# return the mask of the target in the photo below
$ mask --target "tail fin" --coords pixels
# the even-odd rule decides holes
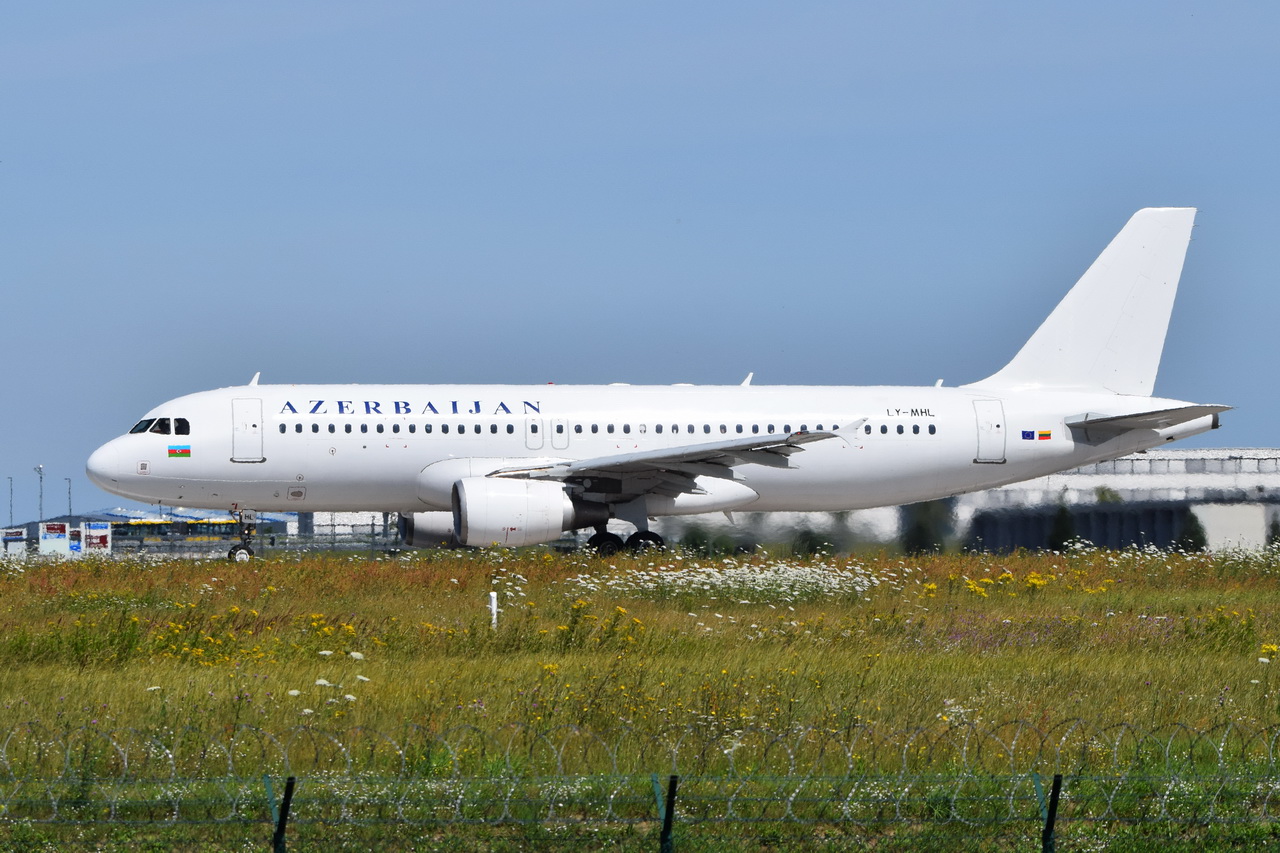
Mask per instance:
[[[1045,388],[1112,392],[1125,395],[1152,396],[1170,315],[1196,211],[1192,208],[1148,208],[1137,211],[1007,366],[976,385],[1004,388]]]

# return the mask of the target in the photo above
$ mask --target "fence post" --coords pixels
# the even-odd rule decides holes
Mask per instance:
[[[663,816],[663,824],[660,837],[660,853],[673,853],[673,846],[672,835],[678,779],[678,775],[672,774],[669,778],[665,809]]]
[[[285,835],[290,809],[296,781],[296,777],[290,775],[287,779],[278,819],[272,842],[273,853],[286,853]]]
[[[1061,773],[1054,774],[1047,813],[1042,834],[1042,853],[1055,853],[1055,825],[1063,778]]]

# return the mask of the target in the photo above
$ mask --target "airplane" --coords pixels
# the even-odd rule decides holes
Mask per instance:
[[[100,488],[138,501],[230,510],[240,522],[240,541],[228,555],[237,561],[252,558],[253,519],[258,511],[377,511],[396,513],[406,546],[528,546],[557,540],[567,531],[593,529],[587,544],[602,554],[664,546],[649,522],[657,517],[735,511],[842,511],[925,501],[1008,484],[1142,451],[1217,428],[1223,407],[1151,396],[1196,211],[1193,207],[1138,210],[1008,364],[985,379],[956,387],[759,386],[747,381],[732,386],[414,385],[260,385],[256,374],[248,385],[194,393],[163,403],[89,456],[86,473]],[[614,518],[635,529],[625,541],[605,526]]]

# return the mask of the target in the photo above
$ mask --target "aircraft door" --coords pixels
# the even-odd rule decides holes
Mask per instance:
[[[540,419],[530,418],[526,420],[526,445],[528,449],[534,450],[538,450],[543,447],[545,440],[543,433],[543,423]]]
[[[1005,463],[1006,435],[1002,400],[974,400],[974,406],[977,424],[977,453],[973,461],[980,463]]]
[[[567,449],[569,442],[569,427],[566,420],[561,418],[551,420],[551,439],[552,447],[556,449]]]
[[[262,406],[261,398],[237,398],[232,400],[233,429],[232,434],[232,457],[230,461],[244,463],[256,463],[265,461],[263,453]]]

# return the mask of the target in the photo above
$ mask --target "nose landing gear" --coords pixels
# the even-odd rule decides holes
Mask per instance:
[[[251,545],[252,539],[256,532],[256,511],[235,509],[232,513],[237,522],[240,543],[232,547],[227,555],[229,559],[236,562],[245,562],[251,560],[255,553]]]

